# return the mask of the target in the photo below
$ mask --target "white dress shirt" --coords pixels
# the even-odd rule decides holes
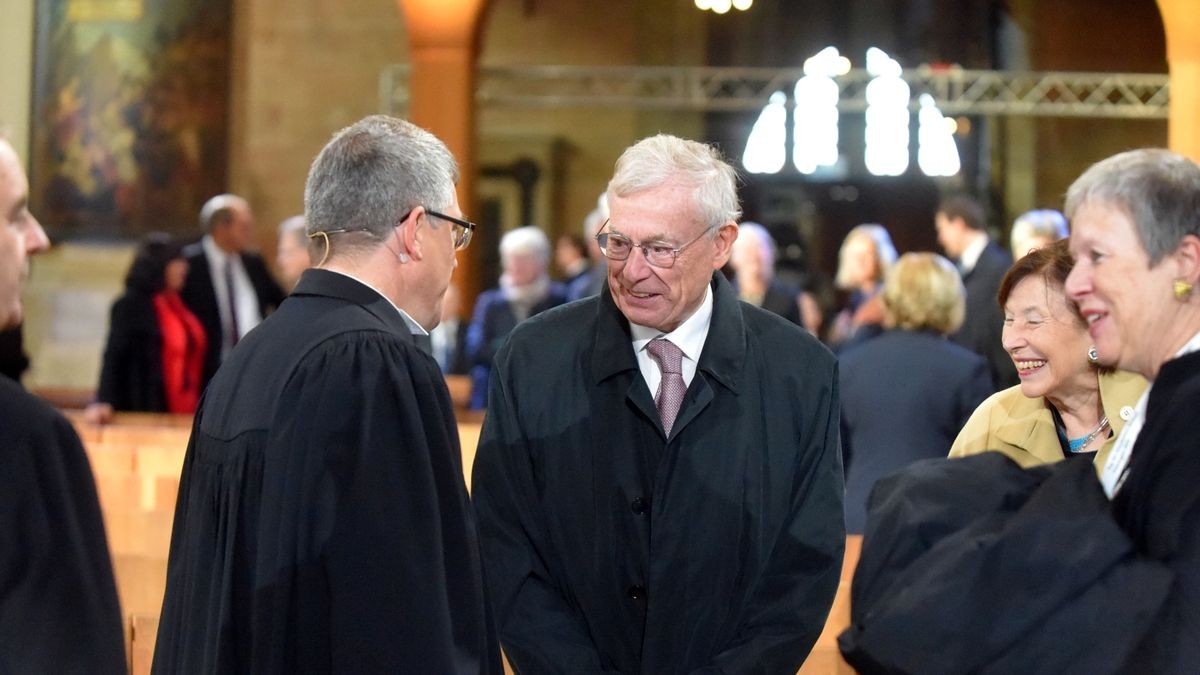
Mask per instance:
[[[205,235],[202,239],[201,243],[209,268],[222,326],[221,345],[221,357],[223,361],[232,348],[230,311],[225,269],[226,265],[232,263],[233,267],[233,291],[237,308],[238,339],[240,339],[260,323],[263,317],[256,292],[243,264],[240,255],[227,253],[215,243],[210,235]]]
[[[657,393],[661,377],[659,366],[646,349],[650,341],[659,337],[665,338],[680,348],[683,353],[681,368],[685,383],[689,386],[697,370],[698,360],[706,341],[712,318],[713,300],[711,285],[706,288],[705,297],[700,307],[673,331],[665,334],[656,329],[631,323],[632,344],[640,371],[648,386],[652,396]]]
[[[1126,423],[1107,460],[1101,474],[1101,482],[1104,490],[1110,499],[1121,489],[1127,476],[1133,447],[1144,426],[1150,393],[1154,385],[1152,380],[1134,408],[1134,414]],[[1196,333],[1172,358],[1177,358],[1193,352],[1200,351],[1200,333]]]

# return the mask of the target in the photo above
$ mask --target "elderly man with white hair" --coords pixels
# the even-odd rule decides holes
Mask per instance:
[[[550,244],[544,232],[536,226],[524,226],[510,231],[502,236],[499,246],[502,270],[499,287],[481,293],[476,302],[474,314],[467,333],[466,349],[471,368],[472,390],[470,405],[471,409],[484,409],[487,404],[488,379],[495,354],[516,325],[533,315],[564,303],[566,299],[566,289],[562,284],[551,281],[549,276]]]

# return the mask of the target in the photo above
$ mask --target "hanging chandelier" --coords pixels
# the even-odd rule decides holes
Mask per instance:
[[[724,14],[733,9],[744,11],[750,8],[753,4],[753,0],[694,0],[695,6],[701,10],[709,10],[719,14]]]

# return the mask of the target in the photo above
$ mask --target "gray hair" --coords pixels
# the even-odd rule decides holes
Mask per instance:
[[[539,227],[531,225],[514,229],[504,234],[501,238],[499,245],[499,251],[502,260],[506,260],[515,255],[533,255],[544,269],[549,266],[550,246],[547,236]]]
[[[892,266],[896,263],[898,255],[888,232],[883,225],[876,223],[863,223],[850,230],[844,238],[839,251],[839,263],[835,283],[836,287],[845,289],[851,287],[853,282],[848,278],[849,270],[846,259],[850,242],[858,238],[869,239],[873,244],[879,277],[878,281],[883,281]]]
[[[1010,242],[1014,258],[1018,258],[1029,252],[1028,242],[1035,238],[1044,238],[1050,241],[1055,241],[1066,238],[1069,233],[1067,220],[1059,211],[1052,209],[1040,209],[1026,212],[1016,218],[1010,231]]]
[[[339,230],[362,234],[362,239],[347,240],[342,248],[353,250],[372,248],[385,238],[405,215],[418,206],[440,210],[451,205],[459,175],[457,163],[443,142],[429,132],[403,120],[383,115],[373,115],[337,132],[314,160],[306,182],[304,198],[308,235]]]
[[[303,215],[294,215],[283,220],[278,227],[278,237],[281,239],[291,236],[302,248],[307,246],[308,242],[307,237],[307,224]]]
[[[767,255],[767,263],[772,264],[776,261],[777,252],[774,240],[767,229],[759,223],[747,220],[739,225],[739,235],[734,245],[746,238],[746,243],[754,244]]]
[[[614,175],[606,188],[609,196],[624,197],[668,184],[674,184],[694,187],[697,215],[713,229],[709,234],[710,238],[716,236],[715,228],[726,223],[736,223],[741,214],[736,188],[737,175],[732,166],[725,161],[717,149],[709,145],[664,134],[660,134],[642,140],[625,150],[617,161]]]
[[[249,205],[242,197],[228,193],[224,193],[211,198],[202,205],[199,216],[199,224],[203,232],[211,233],[214,227],[228,222],[233,219],[235,207],[241,206],[248,209]]]
[[[1190,159],[1165,149],[1141,149],[1123,152],[1093,164],[1068,189],[1065,208],[1067,217],[1073,219],[1081,207],[1098,204],[1121,210],[1133,220],[1137,235],[1153,266],[1177,247],[1187,234],[1200,235],[1200,167]]]

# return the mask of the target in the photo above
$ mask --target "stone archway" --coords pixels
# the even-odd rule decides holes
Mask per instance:
[[[1194,0],[1156,0],[1162,16],[1167,46],[1167,57],[1170,75],[1170,112],[1168,132],[1168,144],[1171,149],[1200,161],[1200,9]]]

